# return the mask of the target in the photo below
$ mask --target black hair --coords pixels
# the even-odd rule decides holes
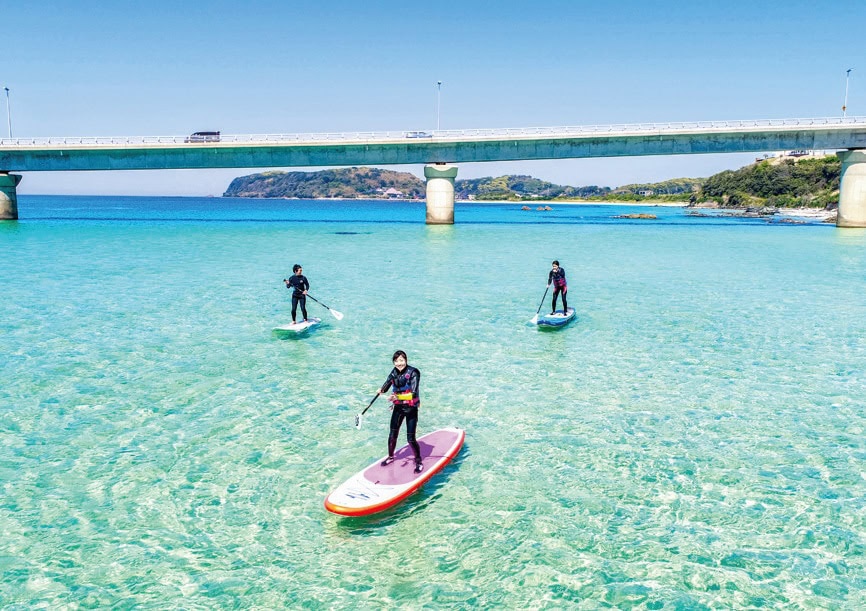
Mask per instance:
[[[398,357],[402,356],[404,360],[408,363],[408,359],[407,355],[404,351],[400,350],[397,350],[394,354],[392,358],[392,362],[396,361]]]
[[[556,265],[559,266],[560,264],[558,260],[554,260],[552,263],[552,265]]]
[[[298,270],[303,268],[302,267],[302,266],[298,264],[295,264],[292,269],[293,269],[293,273],[297,273]]]

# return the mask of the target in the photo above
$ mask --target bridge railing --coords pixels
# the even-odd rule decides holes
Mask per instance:
[[[819,118],[701,121],[570,126],[411,131],[382,131],[282,134],[220,135],[218,141],[190,141],[190,136],[129,136],[0,138],[0,147],[22,148],[69,147],[101,147],[134,146],[157,147],[172,145],[184,145],[190,147],[238,145],[344,142],[423,143],[446,140],[512,138],[588,136],[599,135],[626,135],[686,133],[707,133],[730,130],[752,131],[765,129],[782,130],[789,128],[844,128],[854,126],[866,126],[866,117],[829,117]]]

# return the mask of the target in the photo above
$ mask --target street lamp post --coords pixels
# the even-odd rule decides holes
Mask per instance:
[[[846,80],[845,95],[843,104],[842,108],[843,114],[842,113],[843,118],[846,117],[847,105],[848,94],[850,73],[853,69],[848,69],[846,72]]]
[[[441,98],[441,90],[442,80],[437,81],[437,117],[436,128],[438,132],[440,129],[440,120]]]
[[[9,96],[10,89],[8,87],[4,87],[5,92],[6,96],[7,108],[7,124],[8,128],[9,138],[12,139],[11,111]]]

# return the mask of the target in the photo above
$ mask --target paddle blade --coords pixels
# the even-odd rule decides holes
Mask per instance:
[[[338,321],[343,319],[344,315],[340,312],[333,309],[329,309],[330,312]]]
[[[355,425],[356,429],[360,429],[361,428],[361,424],[362,416],[358,413],[355,417]]]
[[[538,314],[537,314],[533,316],[533,318],[528,322],[531,324],[536,325],[538,322]]]

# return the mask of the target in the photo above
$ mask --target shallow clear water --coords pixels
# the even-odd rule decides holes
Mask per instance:
[[[612,219],[633,208],[558,206],[550,213],[520,211],[519,206],[459,206],[454,227],[425,227],[422,203],[251,202],[217,199],[20,197],[21,222],[0,224],[0,380],[0,607],[162,607],[457,608],[859,608],[866,604],[866,301],[866,232],[813,224],[789,226],[754,220],[689,218],[679,208],[654,208],[658,221]],[[420,432],[446,426],[465,427],[468,441],[458,459],[408,502],[374,518],[342,519],[325,512],[322,499],[338,483],[384,453],[388,419],[383,402],[370,409],[360,432],[352,424],[390,370],[390,355],[400,347],[423,372]],[[346,316],[339,322],[311,301],[308,310],[327,324],[300,339],[280,337],[270,330],[289,321],[289,293],[281,284],[295,262],[303,264],[313,295]],[[576,322],[557,332],[541,332],[526,323],[537,309],[553,257],[566,268]]]

